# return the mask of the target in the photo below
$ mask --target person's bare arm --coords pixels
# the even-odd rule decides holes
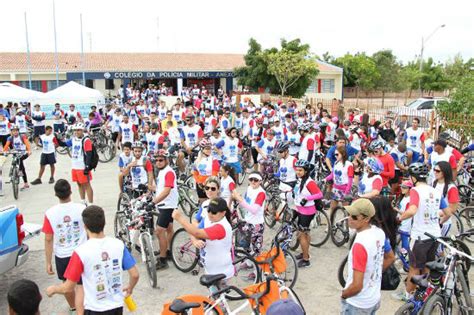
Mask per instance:
[[[129,278],[129,283],[123,287],[123,291],[125,292],[125,296],[123,297],[127,297],[130,296],[133,292],[134,287],[135,287],[139,280],[139,274],[138,270],[136,266],[134,266],[128,270]]]
[[[394,263],[395,259],[395,255],[393,251],[393,250],[390,251],[384,254],[383,267],[383,271],[385,271],[387,269]]]
[[[76,284],[77,283],[67,279],[66,281],[58,285],[49,286],[46,290],[47,297],[51,297],[55,294],[62,294],[62,295],[73,292],[76,285]]]
[[[351,284],[345,289],[342,291],[341,298],[346,299],[350,297],[354,296],[361,292],[363,285],[364,272],[353,270],[353,280]]]
[[[54,272],[52,266],[52,262],[53,244],[54,238],[53,234],[45,234],[45,251],[46,265],[46,269],[47,273],[51,275],[55,273]]]

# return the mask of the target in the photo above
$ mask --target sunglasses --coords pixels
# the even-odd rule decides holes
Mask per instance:
[[[184,120],[187,122],[188,122],[192,121],[189,119]]]
[[[156,159],[156,162],[163,162],[166,160],[164,159]]]
[[[258,182],[261,180],[254,178],[250,178],[249,181],[252,182]]]
[[[215,215],[221,212],[217,211],[208,211],[208,213]]]
[[[208,191],[209,191],[209,190],[214,192],[217,191],[217,187],[205,186],[205,190]]]
[[[434,169],[434,172],[439,173],[442,171],[439,169]]]
[[[366,218],[366,217],[362,215],[361,218],[360,218],[356,215],[351,215],[351,219],[356,221],[360,219],[364,219]]]

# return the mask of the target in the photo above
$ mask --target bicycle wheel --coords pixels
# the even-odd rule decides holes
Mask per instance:
[[[129,251],[131,251],[131,239],[129,230],[126,226],[127,220],[128,222],[126,215],[122,212],[116,212],[114,220],[114,234],[116,238],[122,241]]]
[[[238,173],[238,185],[242,185],[246,177],[247,173],[244,166],[242,166],[242,171],[239,175]]]
[[[465,230],[466,231],[470,230],[474,228],[474,207],[466,207],[459,212],[459,217],[463,223]],[[468,242],[473,243],[474,243],[474,235],[470,236],[466,236],[465,238]]]
[[[396,312],[395,311],[395,315],[411,315],[415,307],[413,303],[407,302],[407,303],[398,308]]]
[[[436,294],[429,296],[424,305],[421,311],[422,315],[441,314],[447,314],[446,310],[446,306],[445,302],[443,298],[440,294],[436,293]]]
[[[252,171],[253,171],[254,163],[252,153],[250,148],[246,150],[242,157],[245,160],[246,168],[243,168],[243,171],[249,173]]]
[[[449,232],[450,235],[458,235],[464,232],[464,225],[458,213],[456,211],[451,217],[452,224]]]
[[[472,196],[472,189],[470,186],[464,185],[459,185],[458,187],[458,191],[460,199],[460,205],[462,206],[466,206],[466,207],[470,205]]]
[[[347,217],[347,213],[343,207],[336,207],[333,211],[331,215],[331,238],[334,244],[339,247],[345,244],[349,239],[349,230]]]
[[[101,140],[98,147],[97,146],[97,151],[99,158],[99,162],[104,163],[106,163],[110,161],[114,158],[114,145],[110,146],[107,142],[101,142],[104,140]]]
[[[68,154],[69,149],[68,147],[58,146],[57,145],[56,149],[55,149],[57,153],[61,155],[65,155]]]
[[[455,285],[455,292],[456,300],[458,304],[459,310],[461,314],[473,314],[472,310],[473,304],[471,299],[469,287],[466,279],[462,270],[460,266],[457,266],[456,269],[457,277],[457,281]]]
[[[276,214],[280,205],[279,197],[278,199],[274,197],[273,195],[268,203],[267,201],[264,211],[264,220],[266,225],[270,228],[274,227],[276,223]]]
[[[17,166],[13,167],[11,175],[11,182],[13,191],[14,199],[17,200],[18,200],[19,194],[19,171],[17,167],[15,167]]]
[[[261,280],[261,271],[254,259],[244,250],[236,248],[234,251],[233,263],[235,272],[234,277],[230,281],[234,285],[239,288],[243,288],[256,283]],[[232,296],[232,293],[229,295]]]
[[[144,234],[143,237],[143,248],[145,256],[146,261],[145,262],[150,286],[156,289],[157,285],[156,261],[156,259],[152,243],[152,238],[150,235]]]
[[[319,247],[326,243],[330,236],[330,232],[331,228],[330,221],[327,213],[323,210],[317,211],[315,216],[313,220],[311,221],[310,226],[310,245],[314,247]]]
[[[348,255],[346,255],[344,259],[341,262],[338,268],[338,280],[341,286],[344,288],[346,284],[346,280],[348,276],[348,270],[347,265],[348,259]]]
[[[297,261],[293,254],[289,251],[284,249],[284,253],[286,262],[286,267],[285,272],[281,274],[280,273],[279,278],[285,282],[285,286],[290,287],[288,288],[293,288],[296,283],[298,276],[298,272]]]
[[[119,212],[123,212],[129,209],[130,203],[130,199],[129,195],[123,192],[119,194],[119,196],[117,206],[117,211]]]
[[[196,187],[196,183],[194,178],[192,175],[188,175],[184,181],[184,188],[185,186],[188,190],[186,196],[190,200],[194,203],[197,204],[199,204],[199,199],[197,195]]]
[[[199,258],[199,251],[192,243],[188,233],[183,228],[179,228],[181,229],[176,230],[173,236],[170,244],[172,260],[177,269],[183,272],[188,272],[194,269],[198,262]]]
[[[467,254],[467,255],[471,255],[471,251],[469,247],[463,242],[461,240],[457,240],[452,241],[452,245],[457,249]],[[470,269],[471,265],[471,261],[468,259],[464,257],[460,257],[460,261],[461,260],[465,270],[466,270],[467,273]]]

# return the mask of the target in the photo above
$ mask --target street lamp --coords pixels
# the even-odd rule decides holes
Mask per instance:
[[[443,24],[438,26],[437,26],[432,33],[428,36],[426,38],[422,37],[421,46],[420,61],[419,72],[420,70],[419,88],[421,97],[423,96],[423,92],[421,86],[421,77],[423,66],[423,56],[424,48],[429,39],[440,29],[445,27],[447,25]]]

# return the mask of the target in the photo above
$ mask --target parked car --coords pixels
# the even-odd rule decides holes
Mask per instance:
[[[16,206],[8,206],[0,209],[0,275],[5,273],[14,268],[20,266],[25,263],[29,255],[29,246],[23,242],[40,234],[41,226],[36,224],[31,224],[23,222],[23,215],[21,214]]]
[[[410,109],[417,110],[431,110],[435,108],[439,103],[443,102],[447,102],[449,101],[445,98],[431,98],[425,97],[427,98],[419,98],[407,104],[406,107]]]

